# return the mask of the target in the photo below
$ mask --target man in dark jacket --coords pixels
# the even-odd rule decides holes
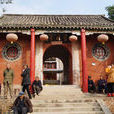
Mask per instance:
[[[33,112],[33,107],[31,102],[28,97],[26,97],[24,96],[24,92],[20,92],[19,95],[14,102],[12,109],[14,110],[14,114],[27,114],[29,111],[30,113]]]
[[[30,68],[28,68],[28,65],[24,65],[24,67],[23,71],[21,75],[23,78],[22,82],[22,86],[23,86],[22,90],[24,93],[26,89],[28,94],[28,95],[31,100],[31,97],[32,99],[31,94],[29,90],[29,86],[31,85],[30,76]]]
[[[38,95],[42,90],[43,89],[42,85],[41,80],[40,81],[38,76],[37,76],[34,81],[32,85],[33,95],[35,98],[35,93]]]
[[[94,83],[92,79],[91,80],[91,76],[88,76],[88,92],[93,93],[96,91],[96,88]]]
[[[98,81],[98,92],[101,93],[106,93],[107,91],[107,83],[105,79],[103,79],[102,75]]]

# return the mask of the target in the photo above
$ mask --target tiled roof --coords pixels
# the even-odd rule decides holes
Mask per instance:
[[[24,15],[8,14],[4,14],[0,19],[0,28],[3,29],[16,29],[14,28],[21,29],[28,29],[34,27],[32,28],[41,29],[49,29],[53,28],[58,29],[78,29],[82,28],[91,29],[110,30],[114,30],[114,21],[108,19],[102,15]]]

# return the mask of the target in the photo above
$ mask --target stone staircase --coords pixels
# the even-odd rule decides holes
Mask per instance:
[[[33,104],[33,108],[34,112],[31,114],[105,114],[96,99],[92,98],[89,98],[82,93],[79,87],[77,87],[73,85],[72,86],[68,85],[70,86],[44,86],[44,88],[42,92],[41,92],[39,96],[37,96],[31,100]]]
[[[100,106],[97,102],[93,100],[89,101],[80,100],[77,100],[73,101],[65,101],[67,102],[63,101],[65,102],[59,101],[54,101],[38,103],[37,101],[34,101],[34,112],[31,114],[104,114]]]

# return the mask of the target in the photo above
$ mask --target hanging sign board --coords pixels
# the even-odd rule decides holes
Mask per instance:
[[[62,41],[52,41],[51,44],[54,45],[61,45],[62,43]]]

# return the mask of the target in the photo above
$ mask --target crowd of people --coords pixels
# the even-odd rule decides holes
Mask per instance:
[[[40,81],[38,76],[35,77],[35,79],[31,85],[30,76],[30,67],[29,69],[28,65],[24,65],[23,68],[21,75],[22,77],[22,91],[20,92],[13,105],[12,108],[14,110],[14,114],[27,114],[29,111],[30,113],[34,110],[32,108],[32,104],[30,100],[31,99],[33,99],[31,98],[36,96],[34,95],[39,95],[39,94],[43,89],[41,81]],[[109,97],[112,96],[114,97],[114,65],[113,65],[106,67],[106,71],[107,79],[103,79],[103,78],[101,75],[97,83],[97,88],[91,76],[88,76],[88,92],[93,93],[97,92],[100,93],[107,93],[107,94]],[[14,73],[12,69],[11,70],[11,65],[9,64],[7,64],[6,68],[3,73],[4,81],[3,80],[4,90],[4,98],[8,99],[7,98],[8,92],[9,89],[10,96],[12,99],[13,85]],[[27,91],[28,95],[28,97],[25,96],[25,90]],[[0,95],[1,93],[1,83],[0,85]],[[30,88],[31,86],[31,90],[30,92]]]
[[[13,112],[14,110],[14,114],[27,114],[29,111],[30,113],[34,110],[32,108],[32,104],[30,100],[31,98],[32,100],[32,94],[34,98],[36,96],[34,95],[39,95],[39,94],[43,89],[41,81],[40,81],[38,76],[36,76],[36,77],[32,84],[31,85],[30,76],[30,67],[29,69],[28,65],[24,65],[23,68],[21,75],[22,77],[22,90],[19,94],[15,101],[14,102],[13,106],[12,107]],[[4,98],[7,99],[8,94],[8,90],[10,94],[11,99],[13,94],[12,91],[13,93],[13,86],[14,72],[12,68],[11,70],[11,65],[8,63],[6,66],[6,68],[3,73],[4,81],[3,80],[4,92]],[[28,95],[28,97],[25,96],[25,90],[27,91]],[[1,83],[0,85],[0,91],[1,89]]]
[[[88,76],[88,92],[93,93],[97,92],[100,93],[105,93],[103,94],[107,93],[107,83],[105,79],[104,80],[102,76],[101,76],[97,83],[97,88],[94,82],[91,77],[92,76]]]
[[[93,93],[97,92],[100,93],[107,93],[108,98],[109,97],[113,96],[111,97],[114,97],[114,65],[110,65],[112,66],[108,66],[106,69],[106,79],[103,79],[103,77],[101,75],[100,78],[97,83],[95,86],[95,84],[91,77],[92,76],[88,76],[88,92]]]

